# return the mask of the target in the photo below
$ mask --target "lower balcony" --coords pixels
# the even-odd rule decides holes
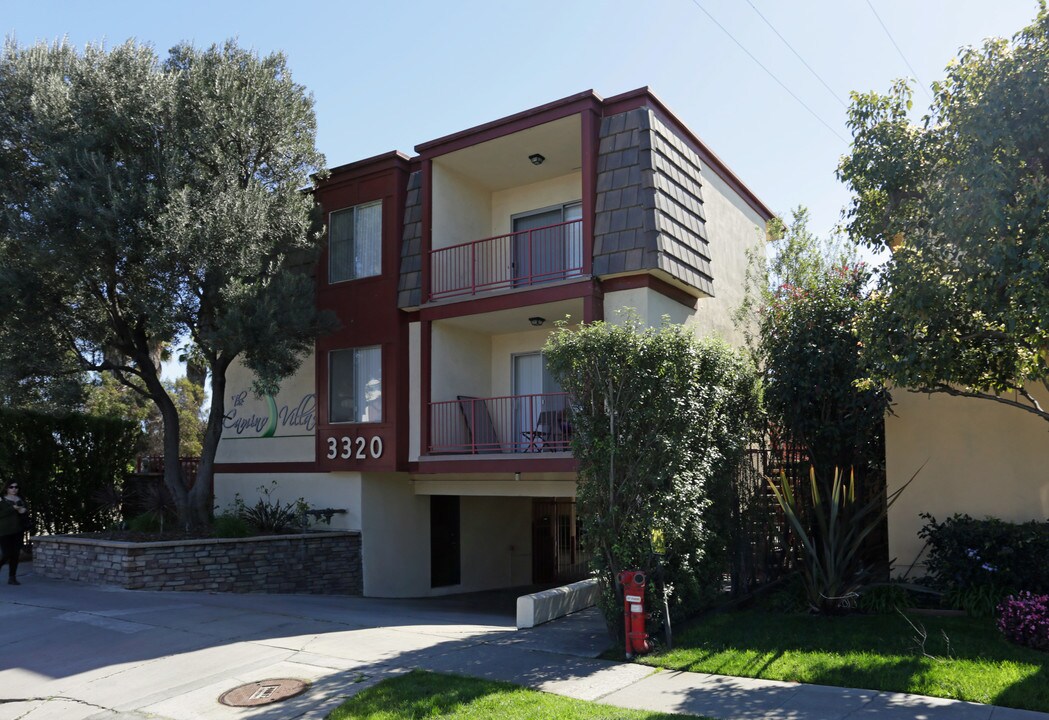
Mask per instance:
[[[569,452],[572,429],[567,414],[568,401],[566,392],[482,398],[462,395],[455,400],[430,403],[430,435],[427,451],[429,455],[482,455]]]

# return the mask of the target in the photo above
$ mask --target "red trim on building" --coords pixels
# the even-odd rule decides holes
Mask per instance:
[[[670,299],[691,309],[696,309],[697,297],[661,279],[650,274],[640,274],[610,278],[601,281],[601,285],[605,293],[631,289],[646,288],[659,293]]]
[[[430,321],[531,306],[577,298],[582,298],[592,294],[594,281],[590,278],[581,279],[553,285],[539,286],[526,290],[486,296],[471,296],[458,301],[423,306],[419,311],[421,318]]]
[[[533,472],[540,473],[575,472],[579,469],[576,458],[566,457],[549,458],[545,459],[523,455],[518,455],[505,459],[452,459],[444,460],[434,456],[409,465],[410,473],[419,475],[457,473],[463,474]]]
[[[327,180],[320,183],[314,193],[326,214],[376,200],[382,200],[382,238],[380,275],[335,283],[328,283],[328,251],[326,247],[319,261],[317,292],[318,307],[336,314],[340,327],[316,341],[315,371],[318,414],[315,469],[323,471],[393,471],[403,469],[407,463],[408,413],[408,355],[407,351],[408,317],[397,308],[402,232],[410,161],[398,153],[388,153],[372,159],[342,166]],[[329,421],[329,353],[339,349],[380,346],[382,354],[382,423],[333,423]]]
[[[591,109],[599,112],[601,98],[592,89],[499,119],[424,143],[415,146],[415,151],[426,158],[434,157],[550,122]]]
[[[432,331],[430,319],[421,318],[420,325],[421,348],[420,369],[420,387],[419,424],[420,433],[419,442],[420,446],[419,451],[422,455],[426,452],[430,439],[430,413],[429,408],[432,389],[431,379],[432,367]]]
[[[395,150],[368,158],[356,161],[328,169],[328,177],[323,180],[318,181],[318,185],[322,185],[327,189],[338,183],[343,174],[354,176],[356,172],[362,169],[366,169],[370,172],[379,172],[402,167],[404,163],[410,163],[412,158],[400,151]],[[318,176],[314,176],[315,181]]]

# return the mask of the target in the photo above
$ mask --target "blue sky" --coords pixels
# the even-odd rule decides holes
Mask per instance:
[[[66,37],[78,47],[91,40],[117,44],[131,37],[153,44],[160,53],[182,40],[205,46],[232,37],[262,53],[284,50],[295,78],[315,95],[319,146],[331,167],[394,149],[409,153],[420,143],[590,88],[605,97],[647,85],[778,214],[802,203],[811,209],[814,230],[826,235],[838,222],[849,195],[833,175],[839,158],[848,148],[844,106],[850,90],[887,90],[894,78],[916,74],[925,86],[937,79],[960,46],[980,43],[985,36],[1011,35],[1035,17],[1036,0],[793,0],[558,0],[477,0],[285,3],[182,0],[176,3],[112,1],[0,0],[0,30],[23,44]],[[777,35],[777,31],[823,80],[816,78]],[[915,108],[925,109],[928,95],[917,90]]]

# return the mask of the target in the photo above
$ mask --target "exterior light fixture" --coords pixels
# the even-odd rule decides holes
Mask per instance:
[[[521,473],[519,472],[515,472],[514,475],[514,480],[516,481],[520,481],[521,479]]]
[[[529,317],[529,321],[532,326],[538,327],[543,325],[545,321],[545,318],[537,316]]]
[[[538,166],[542,164],[545,160],[545,158],[542,154],[534,153],[529,156],[529,160],[531,161],[533,165]]]

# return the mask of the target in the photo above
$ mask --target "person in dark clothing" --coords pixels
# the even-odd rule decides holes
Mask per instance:
[[[15,482],[9,482],[5,485],[3,494],[0,498],[0,550],[2,554],[0,558],[0,568],[7,562],[9,569],[9,577],[8,584],[15,585],[21,585],[17,578],[17,571],[24,533],[28,517],[28,508],[19,495],[19,484]]]

